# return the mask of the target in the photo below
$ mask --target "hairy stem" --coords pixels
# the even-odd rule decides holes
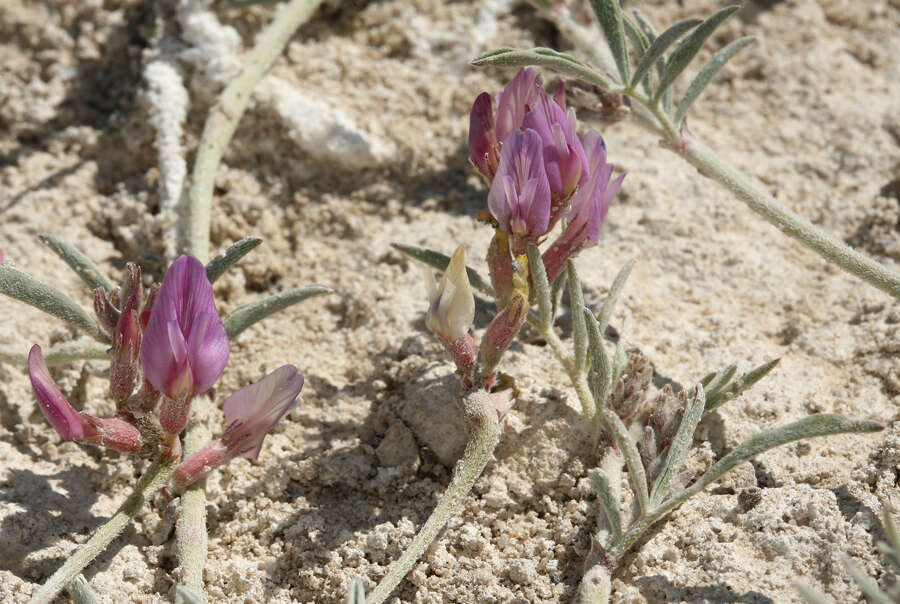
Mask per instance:
[[[857,251],[777,201],[758,181],[718,157],[714,151],[690,134],[684,136],[660,102],[641,93],[631,86],[609,92],[625,94],[649,111],[658,123],[645,119],[637,119],[637,123],[654,134],[662,136],[666,145],[680,155],[704,176],[719,183],[770,223],[829,261],[896,298],[900,298],[900,274]],[[533,1],[544,17],[557,25],[562,33],[589,60],[597,61],[600,70],[611,73],[605,45],[603,51],[598,51],[595,36],[589,34],[592,30],[578,23],[567,9],[551,10]]]
[[[686,137],[678,152],[704,176],[719,183],[748,205],[751,209],[786,234],[797,240],[826,259],[896,298],[900,298],[900,274],[850,247],[792,210],[777,202],[760,183],[719,158],[710,148],[696,138]]]
[[[260,36],[256,45],[247,57],[243,70],[224,90],[212,108],[205,124],[192,173],[190,190],[183,195],[184,218],[178,247],[199,258],[206,259],[209,255],[210,210],[215,177],[225,149],[232,137],[249,102],[253,89],[281,52],[297,28],[308,20],[322,0],[293,0],[288,4],[280,8],[271,24]]]
[[[203,594],[203,571],[207,554],[206,509],[205,487],[206,478],[194,482],[181,496],[181,509],[176,528],[176,541],[177,555],[180,566],[180,584],[199,594]],[[184,459],[196,452],[210,440],[211,432],[205,420],[191,422],[185,437],[183,447]],[[202,396],[194,400],[192,404],[194,416],[200,411],[200,419],[205,416],[201,407],[209,407],[211,403],[208,397]],[[182,604],[185,599],[176,593],[176,604]]]
[[[367,604],[380,604],[386,600],[393,590],[408,573],[435,538],[448,520],[458,511],[463,501],[491,458],[499,441],[500,428],[496,410],[486,392],[478,390],[465,395],[461,401],[464,414],[470,426],[470,437],[463,456],[456,465],[451,481],[429,518],[400,557],[393,563],[367,600]]]
[[[168,464],[155,462],[144,474],[133,492],[110,519],[96,531],[88,541],[73,555],[37,590],[29,601],[30,604],[47,604],[97,556],[102,552],[131,520],[143,505],[146,500],[154,495],[168,480],[174,468]]]

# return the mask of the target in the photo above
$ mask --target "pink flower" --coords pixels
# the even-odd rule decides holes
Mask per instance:
[[[294,406],[304,383],[304,377],[298,374],[296,367],[286,364],[257,382],[241,388],[224,401],[223,408],[227,424],[225,432],[179,465],[174,474],[173,479],[176,491],[181,491],[194,482],[204,477],[216,468],[238,456],[254,459],[258,457],[264,438],[284,415]]]
[[[170,267],[155,298],[140,348],[140,359],[145,377],[152,386],[173,400],[187,400],[210,389],[222,373],[229,357],[229,341],[213,300],[212,288],[202,263],[192,256],[181,256]]]
[[[611,181],[614,165],[607,163],[605,143],[599,133],[591,131],[584,136],[584,146],[587,158],[588,178],[572,199],[571,208],[567,217],[568,223],[565,230],[543,255],[543,260],[547,271],[548,279],[552,284],[562,271],[567,260],[578,254],[582,249],[596,245],[599,241],[600,229],[605,219],[611,202],[620,189],[625,173]]]
[[[39,345],[34,345],[29,352],[28,361],[29,376],[41,410],[48,421],[65,441],[77,441],[96,434],[88,421],[77,412],[58,388],[50,376]]]
[[[502,144],[509,135],[522,127],[525,116],[532,108],[539,94],[546,94],[540,89],[541,81],[534,71],[524,67],[496,98],[498,107],[495,120],[490,93],[482,92],[474,101],[470,114],[469,143],[470,157],[475,165],[488,181],[492,182],[497,169]]]
[[[549,224],[551,196],[543,159],[542,141],[536,130],[515,130],[507,137],[501,152],[499,166],[488,196],[488,207],[502,230],[520,241],[534,241],[546,232]]]
[[[570,109],[567,115],[565,109],[542,91],[535,100],[533,109],[526,114],[523,121],[523,128],[533,128],[541,137],[543,143],[544,165],[553,198],[561,200],[568,197],[574,190],[576,186],[584,181],[587,175],[583,167],[588,164],[582,144],[577,135],[574,109]],[[564,100],[564,88],[561,95]]]
[[[470,156],[475,165],[488,181],[492,181],[498,166],[500,148],[495,132],[491,97],[489,93],[483,92],[478,96],[473,104],[470,115],[469,139],[468,140]]]
[[[29,376],[41,410],[49,422],[65,441],[75,441],[103,446],[130,453],[141,453],[142,438],[138,430],[133,425],[118,417],[97,417],[76,411],[58,388],[50,376],[39,345],[34,345],[30,350],[28,360]]]

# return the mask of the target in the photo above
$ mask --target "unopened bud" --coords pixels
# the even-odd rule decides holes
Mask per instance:
[[[137,428],[130,423],[118,417],[95,417],[88,414],[81,415],[89,422],[95,431],[94,435],[85,439],[84,442],[90,443],[120,451],[135,454],[140,454],[143,444],[141,435]]]
[[[106,290],[99,286],[93,293],[94,310],[100,324],[111,336],[114,333],[120,316],[119,310],[113,305]]]
[[[474,295],[468,279],[465,260],[465,247],[459,246],[453,255],[439,283],[435,283],[433,275],[430,271],[426,271],[426,282],[430,304],[426,320],[428,327],[447,345],[466,335],[474,320]]]
[[[493,320],[488,327],[482,339],[480,351],[483,373],[487,375],[493,374],[502,356],[515,338],[527,317],[528,309],[528,296],[517,293],[512,298],[507,306]]]

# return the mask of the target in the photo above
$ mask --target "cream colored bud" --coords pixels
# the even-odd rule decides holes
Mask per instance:
[[[431,271],[426,269],[426,279],[430,305],[426,320],[427,326],[446,342],[450,343],[467,334],[473,322],[475,309],[473,292],[467,275],[464,246],[459,246],[454,253],[438,285]]]

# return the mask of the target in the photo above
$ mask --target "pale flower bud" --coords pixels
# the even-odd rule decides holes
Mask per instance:
[[[428,327],[448,345],[466,335],[474,320],[475,305],[473,292],[467,275],[464,246],[459,246],[454,253],[439,283],[436,283],[431,271],[426,271],[426,283],[430,304],[426,320]]]

